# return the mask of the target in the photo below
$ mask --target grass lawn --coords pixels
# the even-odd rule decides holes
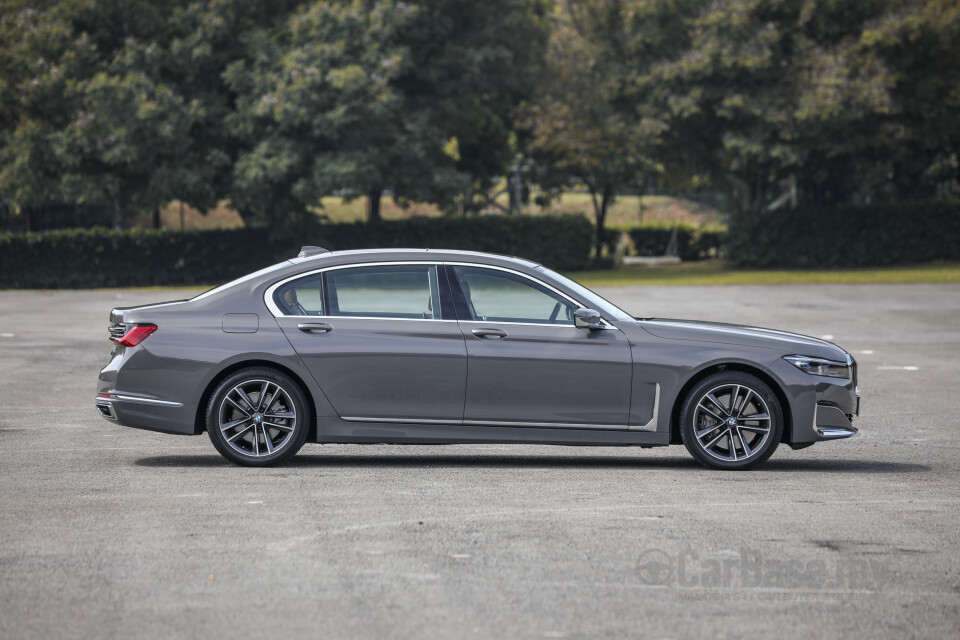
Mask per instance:
[[[812,270],[752,270],[736,269],[719,260],[704,261],[662,266],[629,266],[614,270],[573,272],[565,275],[589,287],[610,286],[666,285],[729,285],[839,283],[858,284],[881,283],[960,283],[960,263],[939,263],[923,265],[866,269]]]

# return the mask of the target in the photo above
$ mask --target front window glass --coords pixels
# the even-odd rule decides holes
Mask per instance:
[[[327,271],[326,277],[329,299],[329,315],[341,316],[422,319],[437,319],[441,317],[436,265],[384,265],[346,268]]]
[[[278,307],[285,315],[306,316],[316,316],[323,315],[322,282],[322,274],[317,273],[288,283],[277,289],[274,295],[274,300]]]
[[[623,321],[632,321],[633,317],[618,307],[584,286],[570,279],[542,266],[538,266],[535,268],[572,291],[579,299],[598,311],[612,319]]]
[[[454,272],[466,299],[468,311],[474,321],[491,321],[570,325],[574,325],[574,311],[578,307],[559,294],[527,278],[507,272],[475,267],[454,266]]]

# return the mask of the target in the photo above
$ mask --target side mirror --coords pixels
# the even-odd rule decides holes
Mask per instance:
[[[586,308],[580,308],[575,311],[574,318],[574,323],[577,328],[584,328],[592,330],[599,329],[603,326],[601,316],[599,312],[595,310]]]

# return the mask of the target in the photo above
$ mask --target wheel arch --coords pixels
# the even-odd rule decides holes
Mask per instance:
[[[684,401],[692,388],[707,376],[724,371],[738,371],[752,375],[758,378],[768,385],[773,391],[781,405],[784,421],[780,443],[789,443],[792,438],[792,430],[793,424],[791,407],[789,400],[780,383],[768,372],[756,366],[740,362],[723,362],[709,365],[699,370],[688,378],[676,395],[670,414],[670,444],[682,444],[682,439],[680,433],[680,410]]]
[[[226,366],[217,373],[208,383],[204,390],[196,411],[194,426],[194,435],[202,434],[205,430],[206,415],[206,408],[211,396],[216,388],[223,380],[237,371],[252,367],[262,367],[275,369],[290,377],[300,388],[306,398],[310,414],[310,427],[307,437],[307,442],[316,442],[317,417],[317,411],[314,398],[308,386],[304,382],[300,375],[284,365],[273,361],[260,359],[251,359],[236,362]]]

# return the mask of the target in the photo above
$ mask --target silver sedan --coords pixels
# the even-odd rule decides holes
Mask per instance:
[[[110,363],[100,372],[96,407],[105,418],[126,426],[193,436],[206,431],[219,453],[239,465],[264,466],[287,460],[307,442],[373,444],[498,443],[652,447],[682,442],[697,461],[719,469],[747,469],[769,458],[782,441],[795,449],[856,434],[851,419],[860,412],[855,362],[847,352],[830,342],[780,331],[721,324],[633,317],[576,282],[528,260],[473,252],[424,250],[373,250],[334,252],[307,246],[298,256],[187,300],[111,310],[109,330],[114,346]]]

